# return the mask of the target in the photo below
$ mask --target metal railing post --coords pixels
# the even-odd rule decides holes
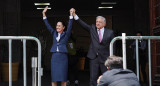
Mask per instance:
[[[13,40],[9,39],[9,86],[12,86],[12,51],[11,53],[12,49],[12,41]]]
[[[38,58],[39,56],[38,61],[38,86],[41,86],[41,77],[43,74],[43,68],[41,68],[41,45],[39,41],[38,44],[38,50],[39,48],[38,54]]]
[[[24,81],[24,86],[28,86],[27,85],[26,81],[27,83],[27,78],[26,67],[26,40],[24,38],[23,43],[23,73],[24,71],[23,75]]]
[[[124,33],[122,33],[122,40],[123,52],[123,68],[126,69],[127,69],[127,65],[126,67],[127,64],[126,57],[126,38],[125,40],[126,34]]]
[[[32,57],[32,67],[31,65],[32,69],[32,86],[36,86],[37,82],[36,78],[37,76],[37,58],[36,57]]]
[[[115,42],[114,39],[113,39],[110,44],[110,56],[113,56],[113,43]]]
[[[150,40],[149,38],[148,43],[148,55],[149,59],[148,57],[149,65],[149,86],[153,85],[152,84],[151,77],[152,79],[151,74],[151,48],[150,44],[151,46]]]
[[[34,40],[37,41],[38,47],[38,86],[41,86],[41,77],[43,74],[43,68],[41,68],[41,44],[39,40],[38,39]]]
[[[139,56],[138,43],[138,39],[136,39],[136,63],[137,75],[138,81],[139,79]]]

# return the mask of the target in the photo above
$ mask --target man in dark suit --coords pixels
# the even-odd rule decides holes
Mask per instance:
[[[127,69],[123,69],[123,64],[122,57],[115,56],[112,56],[108,57],[108,58],[105,63],[105,66],[108,68],[105,68],[109,71],[106,71],[102,76],[101,75],[97,81],[98,85],[96,86],[140,86],[138,79],[134,73],[135,72],[131,72],[133,71]]]
[[[90,33],[91,38],[91,42],[88,53],[87,57],[90,59],[90,86],[97,86],[97,81],[99,74],[99,72],[103,73],[108,70],[106,68],[104,65],[105,60],[106,60],[109,55],[109,47],[110,41],[114,38],[114,34],[112,30],[110,29],[105,28],[106,24],[106,19],[102,16],[97,16],[96,21],[96,25],[92,24],[93,25],[89,25],[87,24],[83,21],[76,15],[75,10],[74,8],[71,9],[74,9],[73,15],[75,20],[80,24],[78,25],[80,25]]]
[[[140,67],[142,72],[144,83],[145,85],[147,82],[147,75],[145,70],[146,70],[147,59],[146,56],[146,49],[147,51],[146,44],[147,46],[146,40],[138,40],[138,44],[139,58],[139,65],[142,67]],[[132,68],[134,72],[136,69],[136,64],[135,66],[136,62],[136,41],[134,41],[129,47],[129,48],[133,48],[134,53],[133,54],[133,60],[132,61],[134,66]],[[140,31],[139,30],[136,34],[136,36],[142,36],[142,32]]]

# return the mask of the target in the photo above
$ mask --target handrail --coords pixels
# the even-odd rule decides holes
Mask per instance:
[[[148,54],[149,68],[149,86],[153,85],[152,84],[151,77],[151,49],[150,51],[151,47],[150,45],[151,45],[150,41],[153,40],[159,40],[160,38],[160,36],[125,36],[125,40],[134,40],[138,41],[138,39],[141,39],[148,40]],[[124,38],[122,36],[118,36],[114,38],[113,38],[110,43],[110,56],[113,56],[113,51],[114,53],[113,49],[114,51],[113,46],[116,41],[117,40],[121,40]],[[137,76],[139,80],[139,66],[138,55],[138,51],[136,51],[136,57],[137,61],[136,59],[137,67]],[[123,60],[126,59],[126,52],[124,56],[123,54]],[[138,50],[138,43],[136,43],[136,47],[137,49],[135,50]],[[126,69],[127,67],[126,66],[128,65],[123,65],[123,68]],[[124,44],[126,45],[123,45],[122,47],[127,45],[125,43],[121,43]],[[123,62],[123,64],[127,64],[125,63]],[[125,50],[124,48],[123,50]]]
[[[43,74],[42,75],[41,60],[41,44],[39,40],[35,37],[31,36],[0,36],[0,40],[9,40],[9,86],[12,86],[12,73],[11,75],[12,71],[12,68],[11,63],[12,65],[11,59],[12,61],[11,57],[12,58],[11,48],[12,44],[11,46],[12,42],[12,40],[23,40],[23,68],[24,74],[23,72],[24,78],[24,86],[26,86],[26,81],[27,81],[26,77],[27,79],[26,72],[26,40],[33,40],[37,42],[38,46],[38,71],[37,69],[38,75],[38,86],[41,86],[41,77]]]

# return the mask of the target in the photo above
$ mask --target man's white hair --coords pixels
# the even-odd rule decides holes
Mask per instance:
[[[102,16],[98,16],[97,15],[96,20],[99,18],[103,19],[104,23],[106,23],[106,18]]]

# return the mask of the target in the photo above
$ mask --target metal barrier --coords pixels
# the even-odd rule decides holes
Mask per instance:
[[[40,41],[36,38],[31,36],[0,36],[0,40],[9,40],[9,86],[12,86],[12,52],[11,54],[12,50],[11,52],[12,48],[11,50],[12,44],[12,40],[23,40],[23,72],[24,86],[27,86],[27,82],[26,84],[27,80],[26,65],[26,40],[33,40],[37,42],[38,46],[38,70],[34,70],[35,73],[38,72],[38,86],[41,86],[41,76],[43,75],[42,72],[43,69],[41,67],[41,45]],[[32,84],[33,82],[32,86],[36,86],[35,82],[36,83],[37,83],[36,81],[36,75],[36,74],[33,76],[32,77],[35,77],[35,78],[34,78]],[[32,66],[35,67],[34,69],[36,69],[36,67],[37,66]]]
[[[126,54],[126,39],[129,40],[136,40],[136,60],[137,74],[138,80],[139,78],[139,60],[138,57],[139,59],[138,54],[139,56],[138,51],[138,39],[143,39],[148,40],[148,54],[149,68],[149,86],[153,85],[152,84],[151,77],[151,45],[150,47],[151,43],[151,38],[153,40],[154,39],[155,40],[160,39],[160,36],[125,36],[125,33],[122,33],[122,36],[115,37],[110,43],[110,56],[114,55],[113,54],[113,45],[116,40],[122,40],[122,45],[123,49],[122,47],[123,51],[123,68],[126,69],[127,69]]]

